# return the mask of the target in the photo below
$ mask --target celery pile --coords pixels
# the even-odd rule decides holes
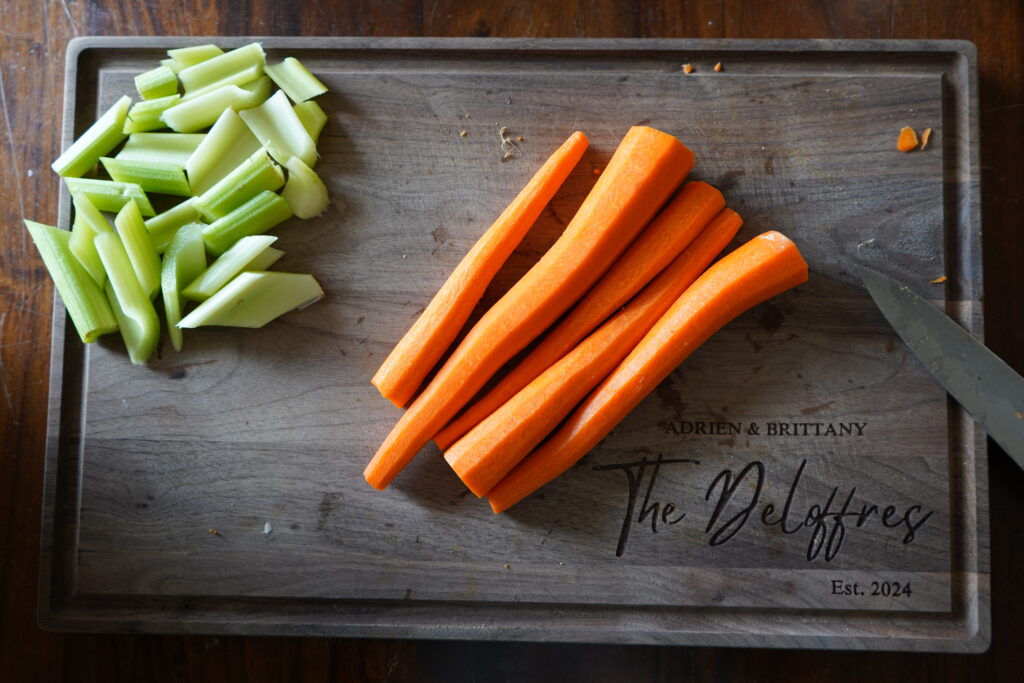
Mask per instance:
[[[328,117],[313,99],[328,89],[294,57],[269,65],[259,42],[225,52],[211,44],[168,50],[168,58],[134,78],[140,100],[133,104],[131,95],[123,95],[51,165],[63,177],[73,200],[74,218],[71,232],[25,220],[83,343],[119,329],[132,363],[143,364],[156,349],[160,335],[160,322],[154,302],[161,295],[170,344],[180,351],[183,329],[207,325],[260,327],[286,312],[306,306],[324,295],[313,276],[268,271],[284,252],[269,246],[278,238],[263,234],[294,216],[304,219],[322,214],[329,204],[326,186],[313,168],[318,158],[316,146]],[[164,209],[156,212],[149,193],[177,199],[177,203],[155,202]]]

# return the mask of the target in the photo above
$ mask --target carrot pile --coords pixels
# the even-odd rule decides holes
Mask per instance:
[[[563,472],[603,439],[656,385],[714,332],[750,307],[806,280],[807,266],[794,244],[776,231],[762,234],[710,265],[743,225],[740,216],[726,207],[722,193],[704,182],[689,182],[669,201],[693,166],[693,153],[672,136],[648,127],[631,127],[569,225],[548,252],[473,326],[417,396],[416,391],[450,345],[487,286],[574,167],[588,145],[586,137],[577,131],[558,149],[464,259],[373,378],[373,384],[398,406],[409,406],[363,472],[373,487],[383,490],[432,438],[443,451],[446,460],[474,495],[487,497],[495,513],[504,511]],[[538,345],[517,364],[505,367],[519,351],[546,332]],[[477,394],[504,367],[505,375],[488,392]]]

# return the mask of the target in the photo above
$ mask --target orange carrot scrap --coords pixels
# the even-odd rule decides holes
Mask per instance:
[[[682,66],[682,69],[685,74],[690,74],[694,72],[694,68],[691,64],[687,63]]]
[[[920,149],[924,150],[928,144],[932,133],[932,128],[926,128],[923,132],[921,138],[921,144]]]
[[[722,71],[722,64],[721,62],[717,62],[714,67],[714,72],[718,72]]]
[[[918,145],[918,138],[914,130],[909,127],[903,127],[900,132],[897,144],[898,151],[907,152],[914,150]]]
[[[946,275],[942,275],[930,281],[931,284],[940,284],[946,282],[947,280],[948,279]]]

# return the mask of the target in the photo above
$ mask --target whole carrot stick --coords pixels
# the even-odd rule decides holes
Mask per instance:
[[[399,407],[406,405],[425,378],[453,341],[492,279],[522,239],[580,159],[588,145],[588,139],[581,131],[573,133],[536,173],[519,194],[475,244],[441,287],[423,312],[394,348],[370,381],[381,393]]]
[[[681,193],[656,218],[572,311],[544,339],[540,344],[491,390],[478,400],[433,438],[440,449],[446,450],[461,437],[567,353],[582,339],[642,288],[691,242],[726,204],[719,190],[703,182],[686,183]]]
[[[682,294],[626,358],[576,410],[554,436],[527,457],[486,495],[495,513],[504,511],[565,471],[596,445],[666,376],[718,329],[748,308],[807,280],[807,265],[793,242],[776,231],[769,231],[751,240],[716,263]]]
[[[364,471],[364,477],[375,488],[382,489],[449,420],[459,411],[500,367],[551,324],[597,280],[655,214],[692,167],[693,153],[672,136],[648,127],[634,127],[626,134],[602,175],[566,229],[546,254],[479,320],[389,434]]]
[[[636,345],[682,293],[691,285],[739,230],[743,220],[733,211],[725,208],[691,244],[623,309],[466,434],[445,453],[445,458],[467,486],[478,496],[486,494],[562,420]]]

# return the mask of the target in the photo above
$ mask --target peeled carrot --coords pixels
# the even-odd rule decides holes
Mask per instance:
[[[748,308],[807,280],[807,265],[794,243],[776,231],[769,231],[751,240],[716,263],[680,296],[632,351],[573,413],[561,428],[545,443],[528,456],[486,495],[495,513],[504,511],[565,471],[602,440],[620,421],[676,367],[718,329]]]
[[[375,488],[382,489],[449,420],[461,409],[499,368],[560,316],[603,274],[654,215],[692,167],[693,153],[674,137],[648,127],[634,127],[626,134],[602,175],[566,229],[546,254],[478,321],[395,426],[364,471],[364,477]]]
[[[492,279],[525,235],[582,156],[588,145],[588,139],[581,131],[573,133],[536,173],[519,194],[476,243],[448,278],[416,321],[397,344],[371,380],[381,393],[399,407],[405,406],[455,338]]]
[[[733,211],[725,208],[688,247],[623,309],[471,430],[445,453],[445,458],[467,486],[478,496],[486,494],[546,436],[628,354],[675,301],[697,278],[739,230],[743,220]]]
[[[918,145],[918,138],[915,131],[909,127],[903,127],[900,132],[897,143],[898,151],[907,152],[914,150]]]
[[[692,182],[685,185],[679,196],[668,205],[560,324],[550,332],[540,344],[491,390],[478,400],[433,438],[440,449],[445,450],[563,356],[643,287],[692,241],[726,204],[719,190],[703,182]]]

